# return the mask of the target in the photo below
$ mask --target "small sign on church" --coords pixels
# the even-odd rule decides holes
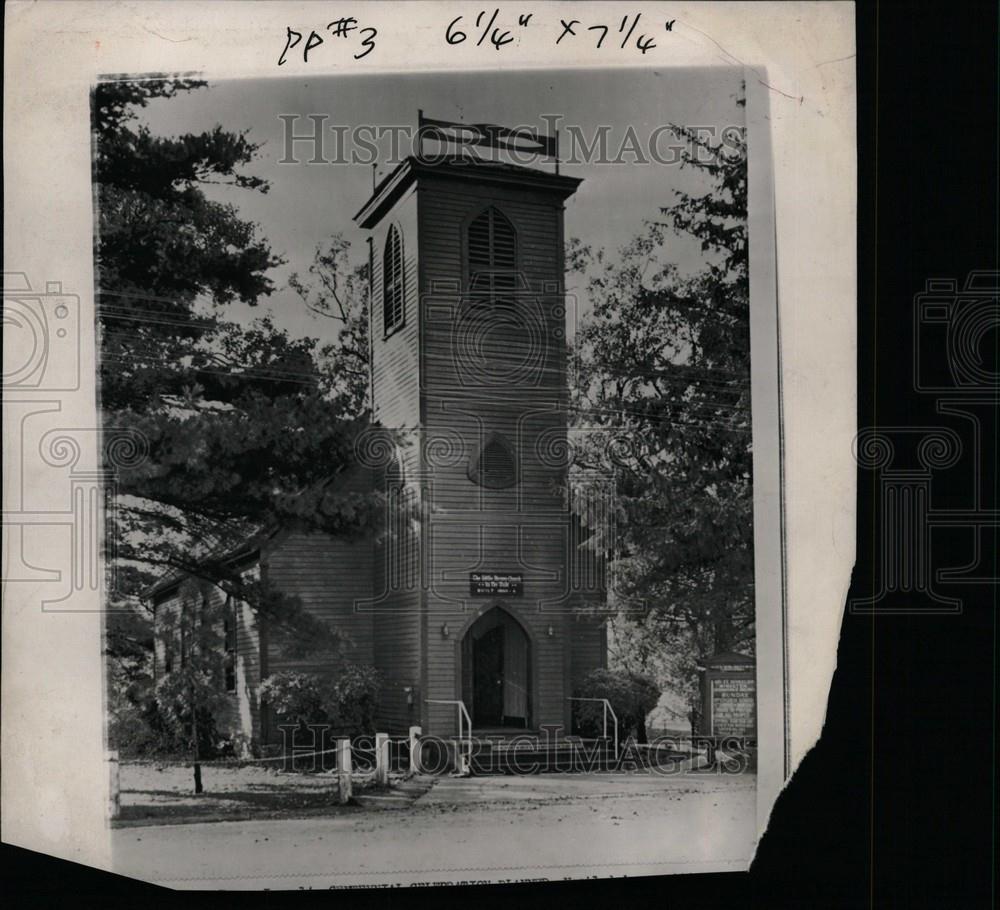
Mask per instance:
[[[523,575],[519,573],[498,573],[474,572],[470,575],[470,596],[520,596],[523,592]]]

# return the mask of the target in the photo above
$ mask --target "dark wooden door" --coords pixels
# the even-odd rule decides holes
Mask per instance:
[[[504,627],[499,624],[473,642],[473,647],[474,725],[479,726],[498,726],[502,723],[503,711]]]

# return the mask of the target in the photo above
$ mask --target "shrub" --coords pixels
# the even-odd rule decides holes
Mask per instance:
[[[285,671],[268,676],[263,682],[260,689],[261,699],[266,701],[271,708],[285,720],[301,724],[318,724],[331,722],[328,712],[330,701],[329,681],[323,677],[316,674],[289,672]]]
[[[151,680],[143,678],[130,685],[123,685],[117,680],[112,680],[108,696],[108,746],[120,752],[121,759],[175,756],[184,754],[184,743],[176,735],[160,711],[152,692]]]
[[[381,674],[373,667],[366,665],[355,665],[344,668],[334,679],[335,725],[352,736],[375,733],[375,722],[379,701],[379,694],[382,682]]]
[[[284,721],[302,724],[329,724],[335,733],[353,737],[374,732],[379,692],[382,682],[381,674],[373,667],[366,665],[350,665],[328,674],[280,672],[265,679],[261,687],[261,697]]]
[[[216,757],[218,744],[223,740],[217,730],[216,713],[221,705],[225,703],[225,695],[219,689],[216,678],[213,674],[189,667],[185,669],[176,670],[157,681],[155,689],[155,703],[156,713],[172,736],[182,743],[185,753],[192,748],[197,734],[198,757],[205,759]]]
[[[661,693],[660,689],[649,677],[618,670],[597,669],[591,672],[579,682],[574,693],[576,697],[608,699],[618,719],[620,737],[635,735],[640,742],[647,741],[645,722],[647,714],[656,706]],[[597,702],[574,702],[573,720],[576,731],[584,735],[599,736],[602,730],[603,706]]]
[[[160,716],[155,702],[151,702],[144,707],[124,700],[115,705],[110,706],[108,722],[108,740],[110,748],[118,750],[122,759],[158,757],[183,753],[183,745],[169,729]]]

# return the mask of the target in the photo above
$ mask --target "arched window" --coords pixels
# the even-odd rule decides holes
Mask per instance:
[[[404,322],[404,267],[402,237],[395,225],[391,225],[387,235],[383,255],[383,331],[386,335]]]
[[[492,303],[502,302],[516,287],[517,252],[515,229],[503,213],[491,206],[478,215],[469,225],[467,240],[469,277],[471,290],[489,297]]]
[[[483,487],[496,490],[509,488],[517,482],[517,466],[515,456],[509,444],[501,435],[494,433],[485,442],[477,456],[474,456],[469,465],[468,476],[476,484]]]

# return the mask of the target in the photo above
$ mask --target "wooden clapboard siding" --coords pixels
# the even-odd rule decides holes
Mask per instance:
[[[228,694],[215,716],[217,731],[221,736],[236,738],[238,750],[253,749],[260,740],[259,693],[260,675],[259,638],[255,619],[246,604],[239,604],[234,613],[236,621],[236,691]],[[212,611],[225,603],[226,595],[220,588],[207,582],[187,577],[154,603],[154,679],[159,682],[165,674],[166,632],[182,610],[192,615],[201,611],[204,603]],[[172,645],[174,667],[179,667],[181,658],[179,643],[175,641]],[[218,631],[221,644],[222,634],[221,627]]]
[[[420,396],[420,298],[417,194],[414,186],[398,200],[391,213],[372,234],[374,250],[372,326],[373,350],[373,413],[376,424],[395,432],[404,482],[411,496],[419,496],[421,403]],[[401,535],[394,540],[376,539],[368,578],[370,603],[364,608],[373,628],[373,662],[386,680],[380,698],[379,726],[393,733],[403,732],[420,718],[420,577],[412,572],[401,578],[389,568],[404,553],[409,566],[416,568],[420,528],[408,525],[397,528]],[[404,268],[404,325],[386,337],[382,320],[382,254],[390,224],[402,235]],[[395,484],[382,476],[375,481],[387,492],[386,483]]]
[[[225,737],[252,739],[253,729],[243,729],[239,700],[239,686],[236,691],[227,693],[222,705],[215,713],[216,728],[219,734]],[[226,594],[218,586],[203,582],[193,583],[189,606],[194,609],[201,609],[203,603],[212,616],[218,617],[219,626],[216,630],[220,649],[223,647],[222,608],[226,601]],[[224,680],[219,680],[220,687],[224,686]]]
[[[516,232],[519,290],[513,298],[525,324],[536,327],[535,343],[541,345],[542,362],[538,373],[513,384],[503,383],[504,399],[522,408],[533,400],[566,402],[563,290],[562,201],[557,197],[521,190],[497,187],[473,188],[442,178],[427,177],[420,184],[421,291],[424,332],[421,364],[428,403],[441,396],[474,398],[496,394],[497,386],[487,379],[478,381],[474,371],[463,369],[464,359],[456,348],[456,327],[462,328],[461,314],[471,305],[468,269],[466,265],[466,228],[473,218],[489,206],[495,206],[513,223]],[[516,327],[506,330],[497,325],[491,333],[506,352],[499,365],[521,363],[528,351],[528,336]]]
[[[373,233],[371,330],[373,349],[372,380],[373,416],[376,423],[388,428],[415,427],[419,421],[419,316],[417,206],[416,192],[413,188],[397,204],[390,217],[383,221]],[[402,237],[404,266],[404,323],[386,338],[382,311],[383,289],[382,261],[388,230],[393,224]]]
[[[425,543],[431,548],[426,617],[426,698],[461,699],[461,638],[477,616],[498,603],[518,618],[528,632],[532,725],[566,723],[569,662],[567,637],[574,630],[563,610],[544,610],[544,602],[559,604],[567,595],[568,509],[563,490],[564,468],[539,452],[539,440],[555,443],[565,438],[567,390],[563,300],[562,200],[558,196],[514,188],[469,185],[445,178],[424,177],[419,188],[423,338],[421,353],[425,436],[430,454],[437,436],[449,442],[449,457],[425,460],[424,471],[430,480]],[[491,328],[485,342],[494,368],[480,375],[463,357],[463,345],[477,325],[465,308],[471,305],[466,249],[467,225],[488,206],[495,206],[512,224],[516,233],[518,291],[503,318],[513,324]],[[519,483],[507,489],[491,490],[475,485],[469,478],[469,464],[492,433],[500,433],[515,452]],[[468,572],[477,569],[524,574],[524,597],[491,599],[469,598]],[[430,710],[430,726],[443,732],[455,732],[455,710],[442,706]],[[514,370],[534,356],[534,370],[517,375]],[[445,623],[453,633],[446,639],[440,630]]]
[[[286,671],[313,673],[330,671],[346,663],[372,663],[373,655],[371,616],[361,610],[361,604],[369,595],[369,578],[371,559],[371,547],[368,538],[353,539],[314,533],[293,532],[282,535],[267,551],[266,561],[268,584],[285,593],[299,598],[303,607],[336,631],[341,638],[336,651],[313,652],[303,656],[290,655],[280,636],[274,632],[268,636],[266,661],[268,674]]]
[[[393,733],[400,733],[419,720],[421,677],[420,611],[421,607],[420,572],[420,524],[411,511],[419,508],[419,433],[404,437],[397,451],[401,472],[380,473],[375,480],[386,503],[372,546],[373,557],[368,578],[370,597],[364,608],[373,625],[374,638],[373,653],[374,663],[383,675],[384,684],[380,699],[379,727]]]
[[[571,680],[574,685],[593,670],[606,667],[606,626],[602,620],[585,616],[581,616],[574,621],[572,635],[572,651]]]
[[[329,625],[341,637],[335,649],[314,651],[301,655],[290,652],[278,631],[269,628],[263,638],[262,656],[264,677],[281,672],[328,673],[350,664],[374,664],[373,618],[365,603],[370,599],[373,558],[371,535],[367,534],[336,536],[304,531],[287,531],[274,537],[262,554],[262,568],[268,585],[284,593],[299,598],[303,608]],[[358,470],[334,480],[336,493],[350,495],[370,492],[372,479],[369,471]],[[280,742],[280,733],[268,711],[262,722],[263,739],[270,743]]]
[[[474,619],[495,602],[469,596],[468,573],[477,569],[524,574],[524,596],[497,600],[524,626],[529,638],[533,725],[567,723],[573,669],[603,658],[595,634],[588,629],[578,645],[575,636],[584,628],[569,615],[577,596],[571,585],[570,547],[574,544],[559,448],[565,445],[567,405],[563,233],[563,201],[579,181],[540,173],[491,167],[426,167],[410,159],[384,180],[357,217],[362,226],[373,230],[373,394],[375,419],[384,426],[408,429],[401,454],[407,479],[421,502],[420,518],[405,546],[421,551],[423,591],[386,583],[387,544],[376,547],[373,592],[375,662],[387,676],[383,723],[393,731],[419,718],[426,731],[443,734],[455,731],[454,707],[428,706],[426,699],[461,699],[461,640]],[[490,278],[490,285],[505,288],[499,306],[477,309],[467,263],[467,227],[491,205],[514,227],[517,273],[512,294],[509,280]],[[382,252],[390,224],[403,233],[406,264],[406,325],[386,338],[382,329]],[[475,458],[496,433],[516,462],[517,483],[504,489],[489,489],[473,482]],[[419,685],[417,705],[407,705],[404,688]],[[510,237],[505,236],[502,260],[509,265]],[[485,366],[475,360],[481,350],[487,357]]]
[[[302,607],[329,625],[341,638],[337,648],[330,652],[316,652],[301,656],[291,655],[277,630],[268,630],[264,647],[265,670],[267,675],[283,671],[310,672],[329,671],[345,663],[373,663],[372,626],[370,617],[361,607],[370,594],[370,574],[372,559],[371,539],[367,533],[334,535],[298,530],[287,530],[272,537],[262,551],[261,564],[268,586],[299,599]],[[328,493],[349,502],[370,492],[372,483],[371,471],[360,467],[340,474],[331,481]]]

